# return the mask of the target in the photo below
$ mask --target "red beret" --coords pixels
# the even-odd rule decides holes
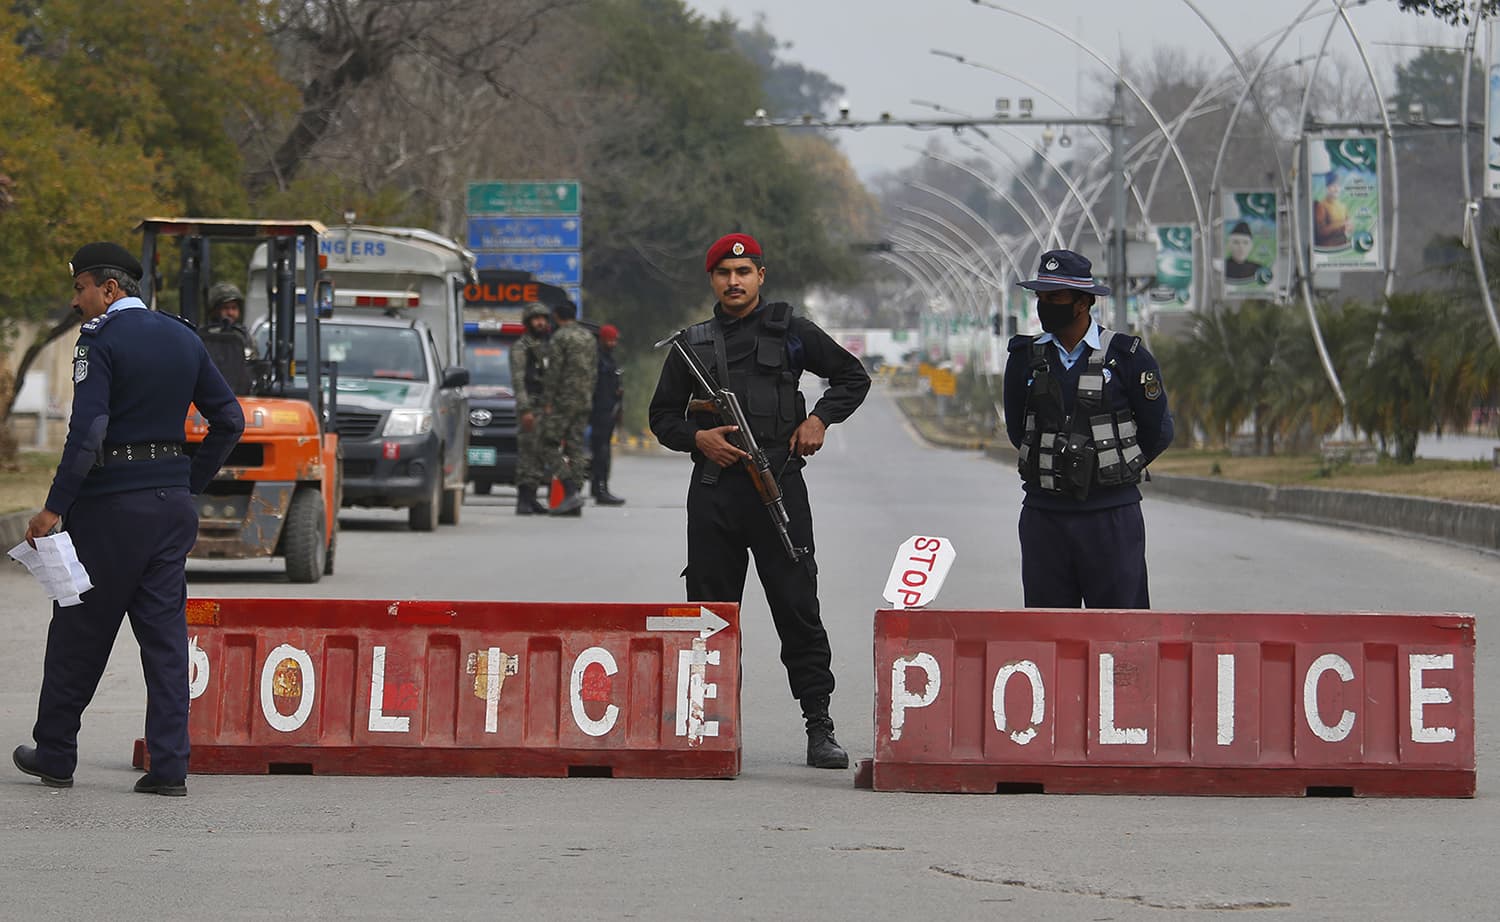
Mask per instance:
[[[611,324],[604,324],[599,329],[599,336],[601,340],[605,340],[613,342],[618,340],[619,334],[618,328]]]
[[[733,233],[720,238],[707,251],[705,271],[712,272],[716,265],[725,258],[760,258],[762,254],[761,247],[753,237],[742,233]]]

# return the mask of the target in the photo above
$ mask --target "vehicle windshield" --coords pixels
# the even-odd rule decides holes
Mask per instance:
[[[471,387],[494,388],[510,388],[512,384],[509,356],[511,341],[495,338],[477,338],[466,341],[464,366],[469,370]]]
[[[321,355],[324,361],[337,362],[339,379],[358,378],[412,380],[427,380],[426,362],[418,332],[414,329],[346,324],[325,321],[320,325]],[[296,327],[294,357],[299,369],[305,361],[307,336],[305,323],[299,322]],[[256,331],[264,355],[267,328],[263,325]]]

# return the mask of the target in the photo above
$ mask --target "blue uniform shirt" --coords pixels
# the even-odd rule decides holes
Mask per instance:
[[[163,487],[188,486],[193,493],[201,492],[212,479],[245,428],[238,401],[190,324],[175,316],[150,310],[136,297],[117,300],[105,314],[83,323],[73,356],[74,398],[66,443],[45,507],[56,514],[65,515],[78,497]],[[210,426],[208,433],[192,458],[180,457],[97,466],[105,446],[145,443],[182,443],[189,403],[194,404]]]
[[[1111,342],[1110,356],[1116,360],[1115,368],[1105,367],[1105,399],[1115,410],[1129,408],[1136,422],[1138,443],[1148,464],[1170,445],[1175,433],[1158,363],[1143,345],[1131,350],[1134,337],[1118,333]],[[1031,336],[1022,335],[1012,338],[1004,374],[1003,397],[1006,430],[1012,444],[1019,448],[1024,437],[1027,400],[1031,376]],[[1141,493],[1135,484],[1094,488],[1082,503],[1064,494],[1026,488],[1025,505],[1072,511],[1093,510],[1139,502]],[[1064,411],[1072,413],[1079,378],[1085,366],[1081,360],[1101,346],[1102,327],[1095,323],[1071,353],[1064,353],[1059,342],[1051,354],[1060,355],[1062,368],[1053,368],[1053,373],[1062,386]],[[1050,334],[1042,334],[1035,342],[1054,341]]]
[[[1094,323],[1071,350],[1065,350],[1061,344],[1051,332],[1045,332],[1036,338],[1035,342],[1039,344],[1051,343],[1055,344],[1057,352],[1066,369],[1071,369],[1083,355],[1084,348],[1088,347],[1091,352],[1100,348],[1101,344],[1100,332],[1102,328]]]

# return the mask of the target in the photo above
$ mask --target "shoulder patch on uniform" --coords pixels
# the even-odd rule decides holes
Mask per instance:
[[[1159,372],[1155,370],[1146,370],[1141,373],[1140,380],[1144,396],[1149,400],[1156,400],[1162,396],[1162,382]]]
[[[107,312],[83,323],[80,328],[80,333],[92,335],[102,328],[105,324],[109,322],[113,315]]]
[[[79,357],[74,359],[73,368],[73,381],[75,385],[82,382],[87,378],[89,369],[88,361],[86,357]],[[79,347],[80,350],[86,352],[86,347]]]

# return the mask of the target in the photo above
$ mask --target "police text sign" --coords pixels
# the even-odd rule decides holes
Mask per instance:
[[[880,611],[876,617],[876,748],[873,782],[877,790],[994,791],[997,783],[1022,782],[1049,790],[1155,793],[1301,794],[1309,787],[1349,788],[1354,794],[1472,796],[1475,766],[1473,617],[1456,615],[1211,613],[1138,611],[928,611]]]

